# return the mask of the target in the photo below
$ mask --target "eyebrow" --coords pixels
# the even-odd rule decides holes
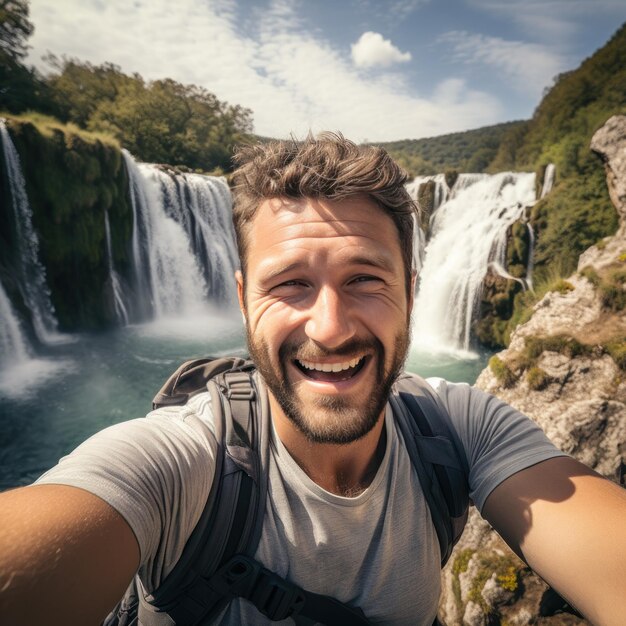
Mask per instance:
[[[388,272],[394,272],[394,267],[390,259],[384,255],[377,254],[372,256],[358,255],[351,256],[342,263],[342,266],[349,265],[360,265],[370,267]],[[270,282],[285,274],[305,268],[309,267],[309,264],[303,261],[297,261],[276,266],[270,269],[263,275],[262,280],[265,282]]]

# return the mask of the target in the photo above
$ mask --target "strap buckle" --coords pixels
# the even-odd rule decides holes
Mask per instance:
[[[306,602],[306,598],[302,589],[263,567],[255,560],[243,555],[236,555],[218,570],[211,580],[212,585],[221,592],[247,599],[263,614],[273,621],[279,621],[299,614]]]
[[[227,372],[224,376],[224,395],[230,400],[254,400],[256,393],[250,379],[250,375],[244,372]]]

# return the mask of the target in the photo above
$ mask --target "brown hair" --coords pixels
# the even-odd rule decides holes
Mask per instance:
[[[318,198],[340,200],[360,194],[366,195],[380,206],[393,220],[398,230],[408,290],[410,289],[413,254],[413,217],[418,209],[404,187],[408,175],[395,163],[384,149],[375,146],[357,145],[337,133],[326,132],[314,137],[310,135],[303,141],[290,140],[243,146],[236,153],[234,159],[237,166],[232,178],[234,199],[233,220],[244,277],[247,248],[247,229],[261,203],[270,198]]]

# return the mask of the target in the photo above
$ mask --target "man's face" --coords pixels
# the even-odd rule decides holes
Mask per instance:
[[[359,196],[340,201],[303,199],[295,200],[281,199],[267,200],[260,207],[247,232],[248,247],[245,286],[239,273],[238,280],[240,303],[245,317],[249,350],[275,401],[274,405],[312,442],[347,443],[359,439],[371,430],[381,416],[391,387],[404,362],[409,343],[409,321],[412,302],[407,301],[404,269],[397,229],[390,217],[368,198]]]

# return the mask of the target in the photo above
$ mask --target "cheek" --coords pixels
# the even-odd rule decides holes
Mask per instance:
[[[275,347],[291,336],[301,325],[301,315],[295,309],[275,300],[266,299],[256,301],[253,306],[248,309],[248,322],[250,331],[257,337],[262,339],[269,346]]]

